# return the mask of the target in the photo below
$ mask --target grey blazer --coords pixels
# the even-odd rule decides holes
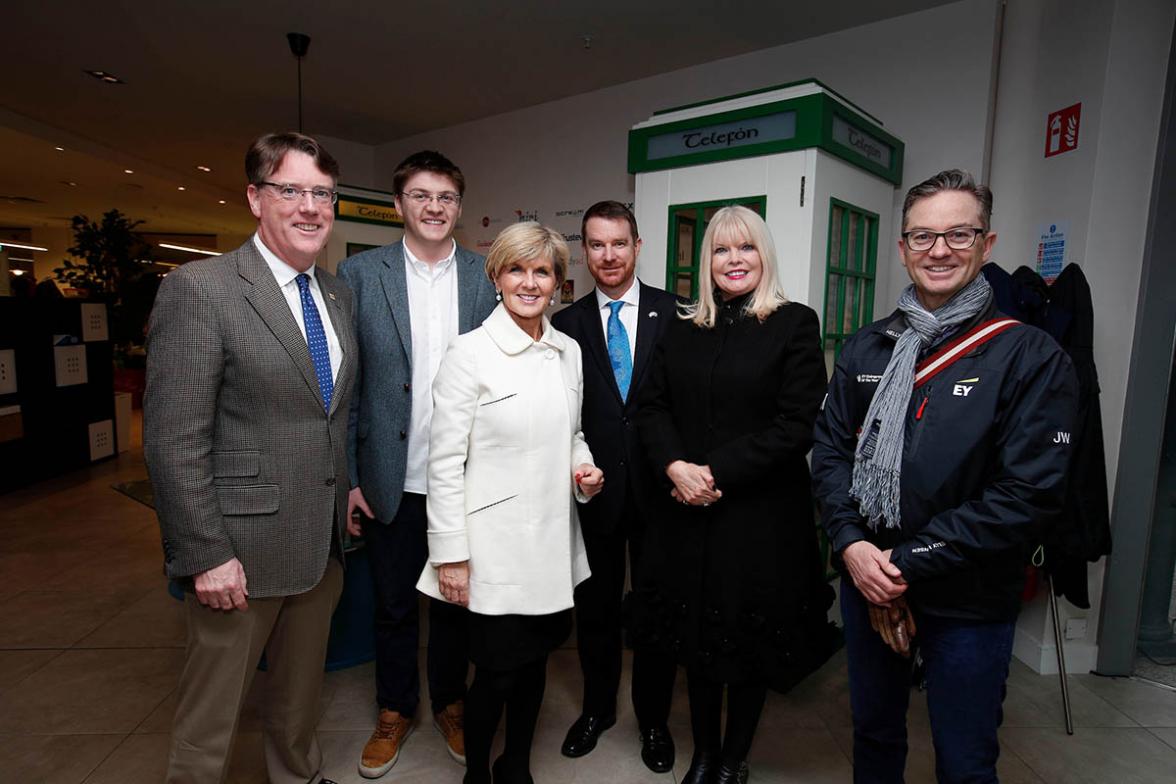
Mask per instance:
[[[244,566],[250,598],[293,595],[316,586],[325,570],[333,535],[340,544],[347,501],[347,419],[358,366],[349,290],[321,268],[315,273],[344,356],[334,384],[330,413],[325,411],[307,344],[269,268],[251,241],[222,257],[189,263],[168,274],[162,284],[149,322],[146,394],[144,398],[144,449],[161,530],[166,574],[174,578],[187,578],[237,557]]]
[[[338,275],[353,290],[355,323],[361,370],[352,404],[348,435],[350,487],[362,487],[365,498],[379,522],[392,522],[401,502],[407,465],[407,437],[411,421],[412,341],[403,241],[354,255],[339,264]],[[463,334],[477,328],[496,306],[494,287],[486,277],[483,257],[458,246],[455,259],[458,282],[458,331]]]

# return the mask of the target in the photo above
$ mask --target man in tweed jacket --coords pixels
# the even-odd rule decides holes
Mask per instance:
[[[342,589],[341,534],[347,502],[347,421],[357,362],[349,289],[314,264],[331,231],[338,164],[316,141],[299,133],[261,136],[246,154],[249,205],[258,222],[258,232],[240,248],[214,259],[196,261],[169,273],[161,286],[149,326],[147,389],[144,402],[144,444],[162,535],[166,574],[185,584],[188,642],[172,736],[167,782],[224,782],[240,710],[263,649],[268,663],[265,747],[269,780],[278,784],[321,782],[321,752],[314,734],[331,615]]]

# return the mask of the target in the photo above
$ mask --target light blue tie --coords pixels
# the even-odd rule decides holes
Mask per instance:
[[[310,278],[304,273],[296,277],[299,290],[309,351],[318,381],[325,408],[329,412],[333,391],[333,378],[327,341],[322,322],[309,288]]]
[[[607,323],[606,335],[608,352],[614,375],[622,400],[627,398],[632,376],[632,360],[628,334],[626,329],[619,316],[619,312],[625,303],[621,301],[609,302],[610,313]]]

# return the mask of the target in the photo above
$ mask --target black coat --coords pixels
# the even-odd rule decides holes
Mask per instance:
[[[645,518],[652,516],[666,493],[645,456],[633,420],[640,390],[647,376],[654,349],[669,325],[676,320],[677,297],[667,292],[639,283],[639,310],[633,370],[627,400],[621,399],[608,354],[595,289],[552,317],[553,326],[576,340],[581,347],[584,379],[581,418],[582,432],[592,452],[595,463],[605,474],[605,487],[589,504],[580,505],[579,514],[582,527],[601,533],[612,533],[622,518],[627,498],[631,500]]]
[[[786,688],[826,658],[831,644],[825,615],[832,598],[819,562],[809,474],[805,456],[811,445],[812,426],[827,385],[817,315],[803,304],[785,304],[762,322],[742,313],[743,298],[722,305],[715,328],[706,329],[678,319],[658,347],[642,397],[637,423],[651,460],[661,473],[666,494],[672,489],[663,468],[676,459],[709,466],[723,498],[706,508],[674,504],[670,514],[651,522],[645,546],[645,570],[632,603],[637,643],[672,648],[684,663],[704,666],[712,679],[726,682],[765,681],[777,688]]]

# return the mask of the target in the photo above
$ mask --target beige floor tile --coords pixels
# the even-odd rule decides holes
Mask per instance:
[[[177,691],[174,687],[133,731],[138,734],[170,733],[177,702]]]
[[[0,574],[4,574],[5,590],[15,592],[44,589],[45,584],[62,572],[76,566],[78,553],[54,548],[47,551],[43,546],[40,552],[0,552]]]
[[[59,655],[61,651],[53,650],[0,650],[0,692],[12,687]]]
[[[83,784],[126,784],[130,782],[161,782],[166,774],[169,743],[169,735],[161,733],[150,734],[128,735],[119,745],[84,781]]]
[[[156,590],[151,590],[75,644],[74,648],[184,648],[186,641],[186,622],[182,602],[176,600],[167,592],[166,583],[162,578],[156,578]]]
[[[1064,727],[1064,716],[1060,685],[1057,675],[1039,675],[1015,659],[1011,665],[1004,708],[1004,727]],[[1105,699],[1088,688],[1087,682],[1078,677],[1069,677],[1068,684],[1075,727],[1135,727],[1137,723]]]
[[[1141,680],[1128,678],[1111,678],[1092,675],[1080,675],[1072,679],[1086,689],[1105,700],[1117,709],[1142,726],[1149,727],[1176,727],[1176,691]]]
[[[10,601],[0,606],[0,648],[67,648],[118,613],[125,606],[117,594],[83,591],[30,591],[19,594]]]
[[[120,734],[62,735],[56,736],[46,735],[0,734],[0,779],[11,782],[34,782],[38,784],[78,784],[116,748],[124,737]]]
[[[1149,728],[1149,731],[1158,738],[1176,750],[1176,728]]]
[[[1003,735],[1002,740],[1047,784],[1169,784],[1176,770],[1176,751],[1144,728],[1078,728],[1074,736],[1066,736],[1064,729],[1046,728],[1021,728]]]
[[[147,717],[175,686],[182,658],[182,652],[173,650],[82,650],[66,652],[0,695],[0,732],[57,733],[129,733]]]

